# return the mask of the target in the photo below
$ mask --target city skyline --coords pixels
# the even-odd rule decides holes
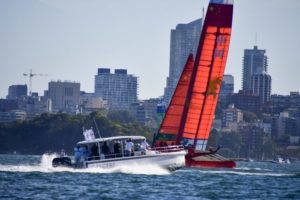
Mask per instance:
[[[24,1],[0,1],[0,43],[0,67],[1,71],[0,98],[5,98],[9,85],[28,84],[28,77],[21,75],[33,68],[33,73],[49,74],[49,76],[33,78],[33,91],[42,95],[48,84],[51,80],[68,80],[80,82],[84,91],[94,92],[94,76],[98,67],[108,67],[113,69],[126,68],[129,73],[139,77],[139,99],[161,96],[166,85],[166,79],[168,75],[170,54],[170,30],[175,28],[177,24],[189,22],[202,17],[202,7],[208,6],[208,1],[181,1],[176,2],[169,0],[162,2],[158,1],[142,2],[136,0],[107,2],[101,1],[91,1],[87,3],[82,1]],[[235,1],[232,39],[225,74],[232,74],[235,78],[235,92],[241,88],[243,51],[257,45],[261,49],[266,49],[269,60],[269,73],[272,77],[272,94],[287,94],[291,91],[300,91],[296,64],[300,63],[300,57],[296,56],[297,48],[300,44],[300,40],[294,37],[300,34],[300,22],[295,19],[300,19],[300,2],[296,0],[283,1],[275,0],[271,2],[253,1]],[[255,40],[256,32],[258,36]]]

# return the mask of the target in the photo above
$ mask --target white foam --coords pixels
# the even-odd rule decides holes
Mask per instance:
[[[52,166],[52,162],[53,158],[57,157],[57,154],[44,154],[41,158],[40,163],[35,165],[6,165],[0,164],[0,171],[13,172],[41,172],[46,173],[61,172],[84,173],[120,173],[133,174],[156,175],[169,175],[170,173],[169,171],[161,167],[154,164],[140,165],[137,164],[128,166],[124,165],[113,168],[107,169],[96,168],[78,169],[74,169],[65,167],[61,167],[53,168]]]
[[[260,171],[272,171],[269,169],[257,168],[243,167],[238,167],[233,169],[238,170],[253,171],[253,170]]]
[[[263,172],[251,172],[241,171],[227,170],[229,171],[225,170],[218,170],[210,171],[206,170],[204,171],[205,170],[201,171],[201,173],[205,173],[218,174],[233,174],[240,175],[245,176],[243,175],[250,176],[273,176],[277,177],[284,176],[293,176],[294,174],[277,173],[273,172],[275,173],[267,172],[269,173]]]

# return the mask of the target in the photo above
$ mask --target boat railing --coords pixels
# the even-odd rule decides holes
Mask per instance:
[[[143,156],[147,154],[148,153],[141,152],[143,151],[137,150],[139,151],[134,151],[130,153],[126,152],[116,153],[102,154],[95,156],[90,156],[86,159],[89,161],[98,160],[110,159],[117,158],[128,157],[139,156]]]
[[[150,149],[156,151],[161,152],[175,152],[184,150],[184,146],[182,145],[172,145],[168,146],[161,146],[152,148]]]
[[[109,159],[114,158],[126,157],[130,155],[126,155],[126,153],[111,153],[109,154],[102,154],[99,156],[100,155],[94,156],[90,156],[86,159],[88,159],[88,161],[97,160]]]

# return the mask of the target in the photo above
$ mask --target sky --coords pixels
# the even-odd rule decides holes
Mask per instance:
[[[82,91],[94,92],[94,77],[99,67],[115,69],[126,68],[128,73],[139,77],[139,99],[155,98],[163,95],[169,70],[170,40],[170,30],[175,28],[178,23],[188,23],[202,16],[202,8],[207,8],[208,0],[91,0],[87,1],[81,0],[0,0],[0,98],[6,98],[9,85],[28,84],[29,80],[23,73],[28,73],[31,68],[33,73],[45,75],[33,77],[32,90],[42,95],[44,90],[48,88],[48,81],[66,80],[80,82]],[[269,63],[268,71],[272,78],[272,94],[287,94],[291,91],[300,91],[300,85],[300,11],[300,0],[235,0],[233,23],[233,30],[225,74],[233,74],[235,81],[235,91],[241,90],[243,51],[257,45],[261,49],[266,49]]]

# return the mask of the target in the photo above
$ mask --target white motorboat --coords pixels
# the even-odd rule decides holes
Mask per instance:
[[[143,165],[141,166],[150,165],[155,165],[172,171],[185,166],[185,156],[187,152],[184,149],[182,145],[176,145],[161,147],[154,149],[149,148],[147,149],[142,149],[139,144],[140,144],[147,139],[142,136],[115,136],[117,137],[98,138],[94,138],[78,142],[76,148],[83,149],[80,156],[80,160],[76,154],[74,161],[69,157],[62,157],[54,158],[52,162],[52,167],[69,167],[82,169],[83,168],[95,168],[108,169],[117,167],[122,166],[134,166]],[[134,146],[133,150],[131,152],[125,151],[125,146],[129,139],[133,142]]]

